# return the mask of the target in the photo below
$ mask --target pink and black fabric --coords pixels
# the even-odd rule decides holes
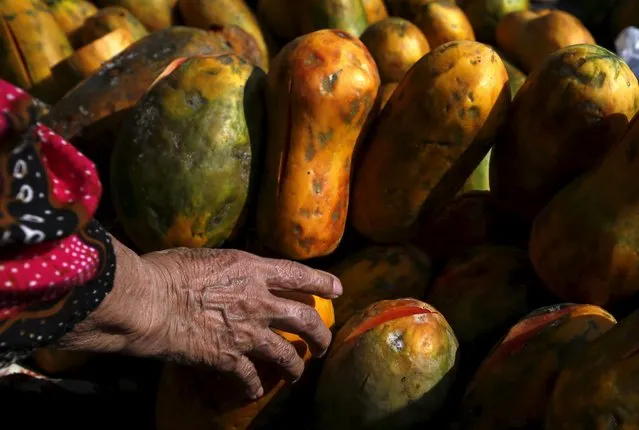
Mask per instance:
[[[75,148],[38,121],[45,108],[25,92],[0,79],[0,368],[27,356],[36,348],[49,345],[70,330],[96,308],[112,288],[115,271],[115,254],[108,233],[93,219],[102,191],[102,187],[94,165]]]

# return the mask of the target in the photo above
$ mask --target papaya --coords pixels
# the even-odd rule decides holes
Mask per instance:
[[[485,430],[526,428],[537,429],[544,428],[545,414],[555,382],[564,365],[573,357],[580,357],[592,341],[603,335],[617,324],[614,317],[598,306],[566,304],[546,307],[534,311],[511,328],[506,335],[493,349],[480,366],[465,393],[461,409],[461,427],[465,430]]]
[[[621,137],[639,106],[639,88],[637,80],[630,68],[620,57],[597,45],[573,45],[553,53],[544,64],[530,75],[514,99],[507,126],[493,148],[490,169],[490,187],[501,205],[530,223],[552,197],[572,180],[593,166]]]
[[[77,37],[82,45],[86,45],[120,28],[126,31],[130,34],[133,41],[141,39],[149,34],[143,24],[125,8],[112,6],[100,9],[99,12],[87,19],[84,24],[77,32]]]
[[[76,35],[77,30],[82,27],[87,18],[97,13],[98,9],[94,4],[89,1],[81,0],[46,0],[46,4],[48,5],[53,16],[64,32],[73,46],[78,47],[78,41]]]
[[[637,196],[639,191],[632,180],[638,162],[639,134],[639,116],[635,116],[621,141],[593,168],[562,189],[538,215],[533,224],[529,250],[531,259],[540,277],[557,296],[603,305],[609,305],[626,299],[639,290],[639,243],[635,227],[637,220]]]
[[[432,0],[424,3],[419,9],[413,21],[422,31],[426,37],[430,45],[431,49],[451,41],[462,40],[475,40],[475,36],[473,28],[470,22],[462,9],[458,6],[454,0]]]
[[[579,357],[575,357],[566,364],[558,377],[547,408],[545,430],[564,430],[576,428],[603,429],[615,426],[620,429],[633,429],[639,425],[639,412],[636,407],[637,391],[637,382],[636,378],[639,373],[637,354],[638,346],[636,334],[639,328],[639,312],[635,311],[601,336],[592,342],[586,350]]]
[[[265,393],[259,400],[247,401],[241,387],[228,376],[208,370],[171,364],[165,365],[160,379],[156,403],[156,429],[161,430],[207,430],[211,429],[222,430],[245,430],[251,428],[263,428],[262,425],[281,413],[276,410],[284,407],[286,398],[291,395],[292,385],[284,381],[272,367],[260,362],[255,362]],[[327,327],[331,328],[334,322],[334,316],[331,301],[314,296],[298,294],[288,296],[314,307]],[[274,330],[294,345],[302,358],[308,362],[312,356],[305,342],[296,335]]]
[[[384,300],[373,304],[352,317],[338,333],[329,352],[320,376],[315,401],[316,413],[314,429],[398,429],[425,422],[441,407],[454,379],[458,360],[458,342],[446,319],[432,306],[415,299]]]
[[[77,50],[68,58],[54,66],[52,70],[53,77],[66,93],[76,85],[93,74],[106,62],[110,60],[124,50],[134,42],[130,32],[123,28],[119,28],[90,43]]]
[[[392,17],[378,22],[372,25],[361,35],[360,39],[368,49],[376,63],[382,83],[399,82],[408,70],[430,50],[428,42],[422,32],[412,23],[402,18]]]
[[[286,45],[273,61],[268,77],[267,94],[268,138],[264,171],[259,199],[257,232],[262,242],[287,258],[302,260],[329,255],[336,249],[343,235],[348,207],[352,158],[359,140],[376,114],[377,98],[380,80],[375,62],[362,42],[342,30],[320,30],[298,38]]]
[[[184,61],[175,68],[170,66],[166,77],[160,79],[138,103],[124,124],[114,150],[111,174],[114,206],[128,236],[143,252],[183,246],[192,248],[221,246],[237,228],[249,196],[249,188],[256,166],[255,158],[263,136],[263,93],[266,77],[262,71],[235,54],[222,54],[217,56],[193,57]]]
[[[49,348],[39,348],[34,351],[33,358],[38,367],[47,374],[51,375],[65,372],[79,368],[88,362],[91,357],[90,353],[75,351],[61,350]]]
[[[40,0],[0,0],[0,78],[28,91],[34,96],[46,103],[52,104],[60,98],[63,94],[53,79],[51,69],[54,65],[68,57],[73,53],[72,47],[62,28],[55,19],[47,5]]]
[[[505,121],[510,102],[507,72],[498,55],[486,45],[471,41],[455,41],[435,48],[415,64],[404,77],[384,108],[371,132],[353,185],[352,212],[351,218],[354,226],[361,234],[378,243],[391,243],[408,239],[419,217],[430,222],[455,195],[489,150],[497,133]]]
[[[371,25],[388,18],[389,17],[387,9],[384,0],[362,0],[363,5],[367,19],[369,25]]]
[[[176,58],[198,55],[210,55],[230,51],[222,33],[183,27],[174,27],[169,29],[156,32],[140,40],[106,63],[98,71],[75,87],[62,98],[42,121],[58,134],[74,144],[85,155],[95,163],[102,178],[109,178],[111,153],[123,120],[159,74]],[[103,195],[98,215],[102,221],[114,215],[109,205],[111,200],[110,194],[109,181],[103,181]]]
[[[529,306],[541,285],[535,273],[526,251],[509,246],[490,244],[484,244],[464,250],[449,261],[440,274],[426,297],[426,301],[438,309],[446,318],[461,344],[473,344],[497,333],[502,333],[532,310]]]
[[[423,298],[430,281],[431,271],[431,264],[429,258],[416,248],[409,246],[371,246],[349,256],[334,267],[329,271],[340,279],[344,292],[342,296],[333,301],[336,319],[335,328],[340,329],[351,316],[378,301],[410,297],[418,299]]]
[[[391,16],[396,16],[404,18],[413,21],[417,15],[423,5],[434,0],[385,0],[386,4]]]
[[[102,9],[111,6],[119,6],[128,10],[150,31],[162,30],[170,27],[175,24],[172,10],[175,4],[175,0],[146,0],[142,1],[138,0],[96,0],[96,2]]]
[[[608,32],[613,39],[618,37],[619,34],[626,28],[630,26],[639,26],[639,3],[633,0],[619,0],[614,5],[610,13]]]
[[[528,10],[530,5],[530,0],[464,0],[463,9],[473,28],[478,40],[485,42],[494,42],[497,25],[504,16],[510,13]]]
[[[300,29],[298,35],[304,35],[318,30],[327,29],[337,29],[347,32],[358,38],[366,29],[368,25],[367,13],[363,5],[363,0],[302,0],[298,2],[301,8],[298,13]]]
[[[206,29],[212,26],[228,26],[233,25],[241,28],[254,38],[259,52],[259,61],[257,65],[267,72],[268,70],[269,52],[262,31],[254,14],[244,0],[219,0],[215,1],[201,0],[179,0],[178,7],[181,15],[186,25]]]
[[[583,44],[595,44],[595,40],[590,33],[578,19],[569,13],[559,10],[540,9],[536,10],[524,10],[508,14],[499,21],[495,33],[496,44],[527,73],[531,72],[545,61],[549,55],[558,50],[572,45]]]
[[[392,82],[385,84],[381,87],[380,92],[380,113],[388,101],[399,84],[399,82]]]

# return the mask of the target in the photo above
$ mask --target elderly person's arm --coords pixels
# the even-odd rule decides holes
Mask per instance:
[[[293,345],[271,329],[279,329],[299,334],[307,341],[315,354],[324,354],[332,336],[313,308],[300,302],[284,298],[278,293],[296,291],[332,298],[341,294],[341,284],[332,276],[289,261],[265,259],[235,250],[177,249],[139,256],[110,236],[93,218],[101,193],[101,185],[94,165],[73,147],[36,120],[42,106],[20,90],[0,80],[0,292],[0,367],[27,356],[36,348],[50,346],[75,350],[123,353],[205,365],[236,374],[245,385],[249,397],[262,395],[262,386],[252,361],[258,359],[274,362],[291,378],[299,378],[304,366]]]

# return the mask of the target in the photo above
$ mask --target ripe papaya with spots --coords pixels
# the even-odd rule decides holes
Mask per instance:
[[[534,221],[529,248],[531,259],[540,277],[558,297],[598,304],[602,306],[624,301],[639,290],[639,238],[636,230],[638,209],[637,198],[639,191],[633,179],[639,164],[639,116],[635,115],[625,135],[597,165],[562,189],[539,214]]]
[[[316,415],[314,429],[386,429],[405,428],[428,421],[444,402],[455,376],[458,358],[458,342],[446,319],[434,307],[415,299],[384,300],[373,304],[351,318],[336,336],[323,367],[319,381],[315,401]]]
[[[76,36],[76,31],[83,25],[87,18],[97,13],[98,9],[94,4],[89,1],[81,0],[47,0],[46,2],[50,9],[55,19],[67,36],[72,45],[76,47],[80,47]]]
[[[479,41],[490,42],[494,41],[497,26],[503,17],[510,13],[521,11],[529,9],[530,4],[530,0],[464,0],[463,5],[463,9],[469,20]]]
[[[126,8],[130,12],[150,31],[162,30],[170,27],[175,24],[173,17],[173,8],[175,4],[175,0],[147,0],[143,1],[137,0],[96,0],[96,3],[102,8],[113,6],[118,6]]]
[[[636,334],[639,327],[639,312],[635,311],[593,342],[582,354],[568,362],[557,379],[546,413],[545,430],[568,430],[576,427],[586,429],[604,429],[608,428],[631,429],[635,428],[639,422],[639,412],[636,407],[638,366],[637,351],[639,347]]]
[[[352,204],[352,222],[356,229],[371,240],[382,243],[392,243],[408,239],[419,218],[431,221],[457,193],[491,147],[496,135],[505,121],[510,102],[507,72],[499,56],[487,46],[474,41],[456,41],[438,47],[425,56],[410,69],[389,100],[371,132],[354,182]]]
[[[531,264],[526,251],[515,247],[491,244],[484,244],[464,250],[449,261],[440,274],[426,297],[426,301],[436,307],[447,319],[461,344],[475,344],[503,332],[531,311],[532,298],[542,287]]]
[[[178,7],[181,15],[186,25],[206,29],[212,26],[238,26],[248,33],[255,41],[259,54],[259,61],[257,65],[268,72],[269,54],[265,39],[256,17],[253,12],[244,0],[218,0],[214,1],[200,0],[178,0]]]
[[[123,29],[129,33],[134,42],[148,35],[149,33],[143,24],[132,14],[126,8],[113,6],[100,9],[99,12],[87,19],[84,24],[77,32],[77,37],[82,44],[86,45],[118,29]]]
[[[369,26],[375,23],[386,19],[389,17],[387,9],[384,0],[362,0],[363,5],[366,15]]]
[[[28,91],[36,97],[45,102],[51,104],[57,101],[63,94],[53,78],[51,70],[54,65],[68,57],[73,53],[72,47],[62,28],[55,19],[47,5],[39,0],[0,0],[0,78]]]
[[[425,35],[432,49],[436,47],[451,41],[462,40],[466,40],[475,41],[475,34],[473,28],[470,22],[462,9],[458,6],[454,0],[431,0],[424,3],[419,9],[413,21],[422,31]]]
[[[493,349],[483,362],[466,390],[462,404],[461,416],[462,428],[466,430],[488,430],[512,428],[544,428],[545,414],[554,385],[563,367],[574,357],[578,357],[586,351],[590,344],[616,325],[615,318],[598,306],[566,304],[547,307],[536,310],[517,323]]]
[[[407,20],[396,17],[392,17],[372,25],[361,35],[360,39],[368,49],[377,65],[382,83],[399,82],[410,68],[430,50],[428,42],[421,30]]]
[[[343,287],[344,294],[334,301],[336,320],[335,328],[340,329],[349,318],[377,301],[411,297],[418,299],[423,298],[430,281],[431,271],[431,263],[428,257],[416,248],[409,246],[371,246],[351,255],[330,270],[330,272],[339,278]]]
[[[621,137],[639,107],[639,83],[630,68],[620,57],[597,45],[573,45],[553,53],[546,62],[529,76],[514,99],[507,126],[493,148],[490,169],[490,187],[503,207],[530,223],[552,197],[574,179],[596,164]]]
[[[257,230],[261,241],[272,249],[289,258],[301,260],[328,255],[336,249],[344,232],[349,199],[352,158],[357,144],[371,120],[376,115],[377,97],[380,81],[375,62],[362,42],[351,35],[340,30],[322,30],[294,39],[275,58],[268,76],[267,95],[267,111],[269,127],[265,166],[259,199]]]
[[[281,379],[277,370],[259,361],[254,361],[265,393],[259,400],[252,401],[246,400],[246,394],[233,376],[227,376],[217,372],[172,364],[165,365],[160,379],[156,402],[156,425],[158,430],[211,430],[242,430],[262,428],[266,425],[272,425],[274,420],[285,414],[290,414],[287,408],[289,398],[297,393],[296,388],[305,382],[306,372],[299,383],[294,385]],[[299,301],[313,307],[317,311],[326,327],[331,328],[334,322],[334,315],[331,301],[314,296],[297,293],[287,293],[286,297]],[[277,333],[293,344],[300,356],[310,365],[311,354],[307,344],[299,336],[275,330]]]
[[[256,167],[255,157],[263,139],[263,93],[266,76],[262,70],[232,53],[206,57],[193,57],[184,61],[157,82],[136,106],[124,124],[114,150],[111,174],[114,206],[127,235],[145,252],[183,246],[193,248],[221,246],[239,226],[249,196],[250,186]]]
[[[173,27],[166,30],[155,32],[134,44],[103,65],[98,71],[68,92],[43,119],[44,123],[77,147],[95,163],[102,178],[109,178],[111,153],[123,120],[129,114],[130,110],[146,92],[156,78],[177,58],[198,55],[212,55],[230,51],[225,39],[220,33],[184,27]],[[111,204],[109,181],[104,181],[103,186],[103,197],[97,215],[101,221],[110,221],[114,216]]]
[[[541,66],[549,55],[560,49],[573,45],[582,44],[595,44],[595,40],[587,29],[577,18],[570,14],[560,10],[539,9],[537,10],[524,10],[508,14],[501,19],[496,29],[495,38],[497,45],[527,73],[531,73],[536,68]]]

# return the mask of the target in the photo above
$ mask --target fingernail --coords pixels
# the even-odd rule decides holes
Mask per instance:
[[[251,396],[252,398],[252,400],[256,400],[263,396],[264,395],[264,391],[263,387],[261,387]]]
[[[333,294],[331,298],[334,299],[340,297],[343,293],[343,287],[340,281],[337,277],[333,277]]]

